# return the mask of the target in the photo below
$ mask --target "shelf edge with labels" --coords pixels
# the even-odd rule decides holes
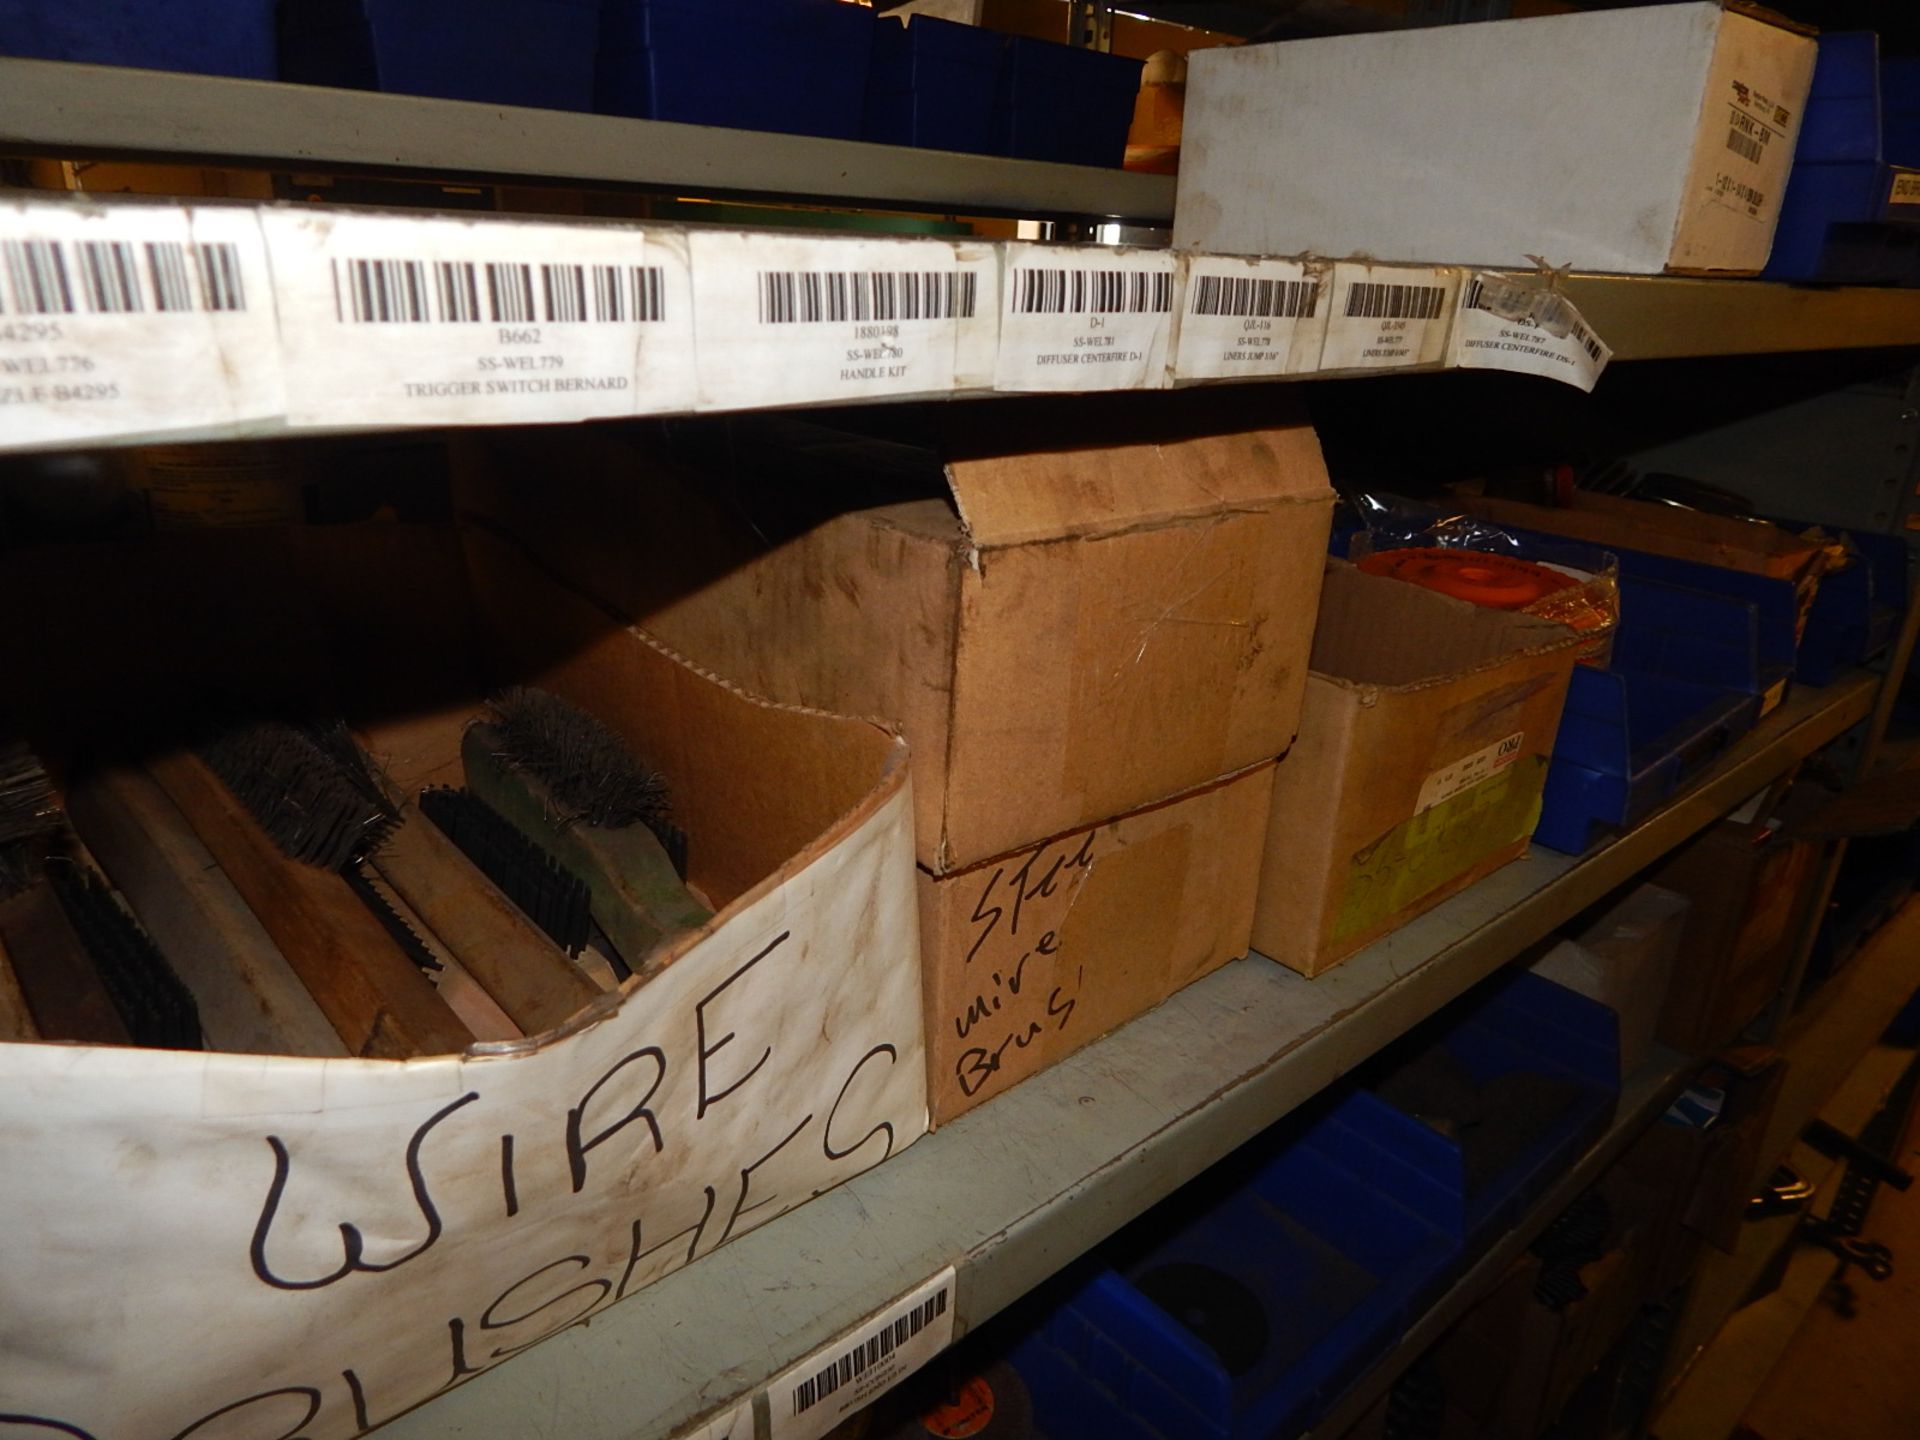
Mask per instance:
[[[757,1393],[775,1376],[951,1264],[958,1268],[957,1334],[964,1334],[1575,915],[1868,715],[1875,679],[1860,673],[1820,690],[1802,690],[1672,803],[1614,841],[1575,858],[1537,849],[1312,982],[1256,955],[1225,966],[1142,1017],[915,1144],[910,1150],[708,1256],[378,1430],[384,1440],[451,1435],[519,1440],[658,1440]]]

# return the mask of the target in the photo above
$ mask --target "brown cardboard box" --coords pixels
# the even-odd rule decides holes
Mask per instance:
[[[1477,607],[1397,580],[1364,575],[1343,561],[1329,561],[1298,742],[1278,768],[1253,939],[1256,949],[1307,975],[1317,974],[1523,852],[1538,815],[1546,771],[1580,637],[1567,628],[1543,619]]]
[[[931,1108],[935,1125],[947,1121],[1062,1058],[1246,951],[1273,773],[1270,762],[1187,795],[973,868],[939,877],[920,869],[919,880]]]
[[[941,450],[875,441],[791,419],[735,423],[692,474],[617,431],[467,441],[462,504],[493,519],[564,573],[689,656],[760,695],[898,723],[911,747],[919,863],[940,875],[1136,810],[1283,753],[1295,733],[1333,499],[1315,434],[1297,410],[1194,392],[1150,408],[1108,396],[997,407],[991,426],[945,406]]]
[[[1690,1053],[1706,1054],[1732,1042],[1773,998],[1784,980],[1813,890],[1817,844],[1784,838],[1779,820],[1780,804],[1763,803],[1750,820],[1727,819],[1710,828],[1648,873],[1652,883],[1686,896],[1691,904],[1661,1018],[1658,1038],[1664,1043]]]

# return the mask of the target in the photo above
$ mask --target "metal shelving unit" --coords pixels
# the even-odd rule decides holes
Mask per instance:
[[[959,1269],[957,1332],[977,1326],[1080,1254],[1792,766],[1868,716],[1876,682],[1862,674],[1830,687],[1800,692],[1675,801],[1630,831],[1578,858],[1536,850],[1312,982],[1255,955],[1225,967],[1141,1018],[914,1145],[902,1155],[638,1292],[584,1326],[563,1333],[384,1427],[382,1437],[619,1440],[666,1436],[755,1392],[773,1376],[950,1263]],[[1644,1075],[1622,1107],[1623,1120],[1653,1105],[1661,1077]],[[1478,1292],[1466,1287],[1446,1304],[1461,1308]]]

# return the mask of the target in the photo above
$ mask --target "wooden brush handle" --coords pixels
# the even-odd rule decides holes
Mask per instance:
[[[39,1032],[20,986],[4,943],[0,943],[0,1041],[31,1041],[39,1038]]]
[[[287,859],[212,771],[191,753],[178,753],[149,762],[149,772],[181,810],[324,1013],[351,1054],[375,1058],[398,1058],[463,1051],[473,1038],[339,875]]]
[[[66,808],[84,842],[193,993],[209,1048],[221,1051],[335,1057],[349,1053],[335,1029],[176,806],[153,780],[132,770],[93,774],[67,787]]]
[[[42,882],[0,904],[0,943],[6,950],[36,1029],[47,1039],[110,1045],[130,1045],[131,1037],[85,949],[52,890]]]
[[[509,1017],[529,1035],[562,1025],[603,992],[478,869],[438,827],[410,803],[403,808],[404,819],[372,859],[375,868]]]

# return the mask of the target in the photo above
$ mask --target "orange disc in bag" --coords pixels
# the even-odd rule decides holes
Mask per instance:
[[[1551,567],[1507,555],[1436,547],[1415,547],[1376,552],[1361,559],[1357,567],[1364,573],[1402,580],[1488,608],[1513,611],[1524,610],[1548,596],[1578,587],[1580,580]]]
[[[986,1378],[975,1375],[966,1380],[955,1393],[924,1412],[920,1418],[920,1424],[927,1434],[946,1440],[964,1440],[977,1436],[991,1424],[996,1408],[993,1389]]]

